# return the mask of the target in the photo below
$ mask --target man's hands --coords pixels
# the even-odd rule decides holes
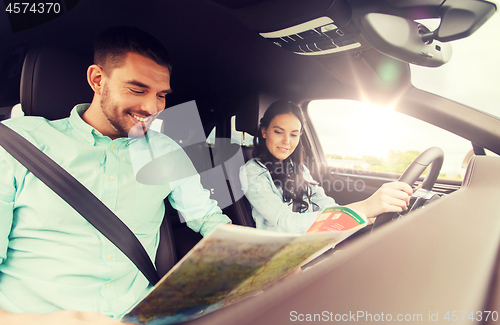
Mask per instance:
[[[60,311],[45,315],[29,313],[30,314],[15,314],[6,312],[0,309],[0,324],[5,325],[49,325],[114,325],[123,324],[119,320],[108,317],[96,312]]]
[[[362,212],[371,222],[370,218],[374,218],[383,213],[390,212],[401,212],[407,209],[413,191],[410,185],[402,182],[393,182],[389,183],[386,183],[379,188],[374,194],[367,199],[362,201],[353,203],[347,206],[355,210]]]

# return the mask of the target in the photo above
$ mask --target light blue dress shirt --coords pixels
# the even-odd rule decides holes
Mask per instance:
[[[0,308],[12,312],[48,313],[59,310],[96,311],[112,317],[120,317],[149,291],[151,287],[145,277],[127,257],[71,207],[0,147]],[[80,115],[87,109],[89,105],[78,105],[72,110],[70,118],[52,121],[37,117],[24,117],[3,121],[10,127],[22,135],[58,163],[81,182],[121,219],[136,235],[154,262],[159,241],[159,229],[164,213],[164,198],[168,196],[172,205],[180,211],[187,221],[188,226],[204,235],[218,225],[231,222],[209,197],[209,192],[201,187],[198,174],[188,173],[174,179],[165,179],[157,185],[145,185],[136,181],[135,173],[144,163],[138,155],[141,151],[151,152],[151,146],[142,151],[140,141],[127,138],[111,139],[102,135],[81,119]],[[178,157],[182,151],[174,141],[160,133],[148,132],[150,142],[156,151],[175,152]],[[181,164],[193,168],[188,159],[181,159]],[[180,165],[174,161],[170,161],[170,167]]]
[[[242,189],[250,203],[252,207],[252,215],[256,223],[256,228],[271,230],[286,233],[298,233],[303,234],[308,230],[317,217],[317,212],[327,207],[338,205],[333,198],[326,196],[324,189],[313,180],[307,167],[303,165],[303,173],[304,179],[310,183],[313,194],[311,198],[313,202],[317,204],[320,208],[316,208],[311,204],[309,204],[308,210],[302,213],[292,211],[293,204],[290,202],[284,202],[282,188],[275,185],[267,168],[261,164],[255,159],[251,159],[245,165],[240,168],[240,180],[242,185]]]

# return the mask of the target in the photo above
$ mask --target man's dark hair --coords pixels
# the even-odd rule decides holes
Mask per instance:
[[[168,68],[170,73],[172,69],[168,53],[160,41],[144,31],[138,28],[129,26],[117,26],[102,31],[98,34],[94,42],[94,63],[102,67],[107,74],[114,69],[123,65],[126,54],[130,52],[136,53],[152,60],[160,65]]]

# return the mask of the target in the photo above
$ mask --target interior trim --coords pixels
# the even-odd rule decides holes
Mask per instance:
[[[301,24],[280,30],[272,32],[262,33],[258,33],[265,38],[276,38],[285,37],[299,33],[319,27],[334,23],[332,19],[324,16]],[[332,28],[334,29],[338,27]]]

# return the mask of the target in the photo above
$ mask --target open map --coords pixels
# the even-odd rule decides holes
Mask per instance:
[[[300,266],[322,253],[350,235],[364,225],[347,231],[325,232],[302,235],[293,235],[223,224],[202,240],[175,266],[160,281],[146,297],[124,316],[121,321],[148,325],[171,324],[195,318],[207,313],[232,304],[254,295],[294,271]]]

